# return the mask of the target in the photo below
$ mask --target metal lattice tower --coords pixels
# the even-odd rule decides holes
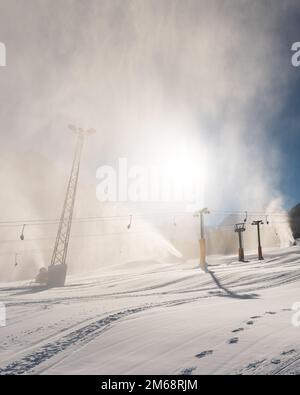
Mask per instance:
[[[58,232],[52,257],[51,264],[49,268],[48,285],[53,286],[64,285],[66,273],[66,261],[72,223],[75,202],[78,182],[82,151],[85,137],[89,134],[96,132],[91,129],[86,131],[80,128],[78,130],[75,126],[71,125],[69,127],[73,132],[77,134],[77,140],[75,154],[74,158],[66,195],[60,220]]]

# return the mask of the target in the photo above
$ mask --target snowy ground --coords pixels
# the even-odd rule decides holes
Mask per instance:
[[[283,374],[300,373],[300,327],[292,326],[292,305],[300,300],[300,246],[275,250],[265,252],[265,261],[259,263],[254,256],[248,255],[249,263],[237,263],[233,257],[210,257],[210,273],[202,273],[195,262],[167,264],[155,262],[135,262],[113,267],[109,270],[69,277],[65,288],[48,290],[28,283],[0,284],[0,300],[7,304],[7,326],[0,328],[0,374],[263,374]]]

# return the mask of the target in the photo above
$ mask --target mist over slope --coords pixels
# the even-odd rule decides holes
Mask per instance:
[[[65,127],[70,123],[96,128],[97,132],[85,146],[75,216],[101,215],[118,212],[144,213],[144,206],[139,204],[102,204],[96,198],[96,171],[99,166],[107,165],[116,166],[119,157],[127,158],[130,165],[149,166],[176,162],[178,167],[184,167],[187,157],[191,157],[199,171],[199,182],[203,187],[202,199],[195,203],[215,209],[266,210],[273,199],[284,195],[279,187],[281,155],[269,129],[273,116],[281,110],[290,83],[286,67],[290,62],[281,33],[288,18],[298,6],[295,0],[273,3],[255,0],[250,2],[233,1],[173,0],[169,2],[116,0],[90,0],[88,5],[79,0],[11,1],[0,4],[0,36],[8,50],[8,67],[1,69],[0,78],[1,121],[0,152],[4,164],[1,168],[0,181],[3,192],[0,200],[4,219],[59,218],[73,151],[73,138]],[[152,235],[139,234],[137,238],[118,235],[72,243],[70,257],[74,269],[82,267],[80,261],[85,261],[88,268],[101,267],[111,260],[123,260],[121,251],[127,251],[125,260],[160,258],[179,255],[186,250],[197,251],[197,224],[186,224],[176,237],[183,237],[177,249],[171,219],[167,219],[162,227],[171,227],[167,233],[160,232],[161,224],[148,217],[143,225]],[[56,231],[42,228],[29,233],[35,238],[52,237],[47,241],[38,240],[26,246],[26,250],[48,249],[37,256],[29,252],[24,255],[25,243],[20,244],[18,230],[5,232],[5,237],[16,239],[16,243],[1,242],[1,271],[6,279],[30,277],[40,265],[48,265]],[[74,227],[74,234],[120,233],[126,230],[126,223]],[[25,273],[12,274],[14,255],[19,251]],[[148,211],[169,209],[168,201],[147,204]],[[186,202],[179,202],[182,209]]]

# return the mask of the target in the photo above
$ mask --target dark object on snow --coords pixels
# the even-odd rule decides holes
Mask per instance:
[[[209,350],[201,352],[195,356],[200,359],[205,357],[206,356],[211,355],[213,352],[213,350]]]
[[[65,283],[66,276],[67,270],[67,265],[65,264],[57,264],[53,265],[50,265],[48,269],[48,277],[47,286],[50,287],[63,287]]]
[[[39,271],[39,272],[35,279],[36,283],[43,284],[47,284],[48,278],[48,272],[46,268],[44,267],[42,267]]]
[[[238,328],[233,330],[232,329],[232,333],[234,333],[239,332],[244,330],[244,328]]]
[[[271,360],[271,363],[274,364],[278,364],[282,361],[279,359],[274,358],[274,359]]]
[[[300,203],[299,203],[289,211],[288,216],[289,214],[289,219],[290,225],[293,235],[294,239],[296,239],[300,238]]]
[[[226,342],[229,344],[234,344],[238,343],[239,339],[238,337],[235,337],[230,339]]]

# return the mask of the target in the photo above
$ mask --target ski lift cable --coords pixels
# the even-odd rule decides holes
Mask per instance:
[[[75,234],[71,235],[71,238],[78,238],[101,237],[105,237],[117,235],[135,235],[139,234],[152,233],[153,229],[136,228],[134,232],[123,231],[117,232],[109,232],[97,234]],[[47,237],[39,237],[27,238],[22,241],[24,242],[43,241],[56,239],[54,235]],[[218,230],[231,231],[235,224],[226,224],[218,226],[212,227],[209,229],[214,230]],[[15,243],[20,241],[14,239],[0,239],[0,243]],[[269,225],[275,225],[288,224],[288,221],[281,221],[277,222],[272,220]],[[247,228],[247,231],[252,230],[251,228]],[[131,229],[128,226],[127,229]]]
[[[144,218],[155,217],[159,218],[170,217],[191,217],[195,213],[189,212],[166,212],[164,213],[158,212],[154,213],[136,214],[117,215],[111,216],[101,216],[79,217],[73,219],[73,223],[94,222],[101,221],[122,220],[126,220],[129,218]],[[22,219],[23,220],[14,220],[0,221],[0,227],[40,226],[55,225],[59,224],[60,220],[58,219],[30,219],[26,220]],[[277,212],[244,211],[226,211],[210,210],[210,214],[215,216],[220,215],[241,215],[247,213],[246,217],[261,216],[266,216],[270,217],[275,216],[282,216],[286,217],[288,213],[282,212]]]
[[[149,229],[147,230],[128,232],[123,231],[121,232],[109,232],[98,234],[85,234],[71,235],[70,238],[71,239],[81,238],[104,237],[119,235],[135,235],[140,234],[153,233],[153,229]],[[55,236],[50,236],[48,237],[32,238],[28,238],[23,241],[25,242],[42,241],[53,240],[57,237]],[[2,239],[1,238],[0,243],[14,243],[19,242],[18,240],[14,239]]]

